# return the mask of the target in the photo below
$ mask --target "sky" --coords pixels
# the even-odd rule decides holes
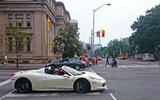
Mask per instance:
[[[153,7],[160,4],[160,0],[57,0],[55,1],[60,1],[64,3],[66,10],[69,11],[71,18],[72,19],[76,19],[78,20],[78,24],[80,36],[80,41],[84,42],[89,43],[89,37],[91,37],[91,29],[93,29],[93,10],[94,10],[101,6],[101,5],[110,3],[112,5],[110,6],[104,6],[96,11],[95,14],[95,32],[101,30],[105,29],[105,38],[101,38],[101,42],[102,46],[107,46],[108,42],[114,39],[120,39],[125,38],[131,36],[133,32],[130,27],[136,20],[140,15],[145,15],[145,12]],[[94,38],[95,42],[93,43],[98,44],[99,42],[99,38],[96,37],[96,33]]]

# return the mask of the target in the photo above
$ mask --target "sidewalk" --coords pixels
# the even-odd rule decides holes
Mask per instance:
[[[0,64],[0,70],[26,70],[37,69],[45,67],[45,64],[18,64],[18,68],[17,69],[16,64],[11,64],[3,65],[5,64]]]

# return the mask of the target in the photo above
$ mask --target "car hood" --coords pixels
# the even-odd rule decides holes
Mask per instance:
[[[83,75],[94,77],[98,79],[99,79],[106,80],[97,74],[92,72],[86,71],[82,71],[82,73],[85,73]]]

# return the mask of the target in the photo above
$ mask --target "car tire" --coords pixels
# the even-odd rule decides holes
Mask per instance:
[[[80,66],[76,65],[75,68],[76,70],[80,70]]]
[[[81,78],[83,79],[79,79],[75,81],[74,86],[74,91],[78,93],[85,93],[90,91],[91,89],[91,88],[90,84],[88,80]]]
[[[28,79],[24,78],[20,78],[22,79],[18,79],[16,82],[15,87],[17,91],[17,92],[22,93],[28,93],[32,91],[32,87],[31,83]]]

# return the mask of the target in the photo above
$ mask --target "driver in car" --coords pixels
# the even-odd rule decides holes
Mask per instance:
[[[54,74],[57,75],[63,75],[67,73],[61,69],[57,68],[54,69]]]
[[[60,72],[58,68],[55,68],[54,70],[54,74],[59,75],[59,71]]]

